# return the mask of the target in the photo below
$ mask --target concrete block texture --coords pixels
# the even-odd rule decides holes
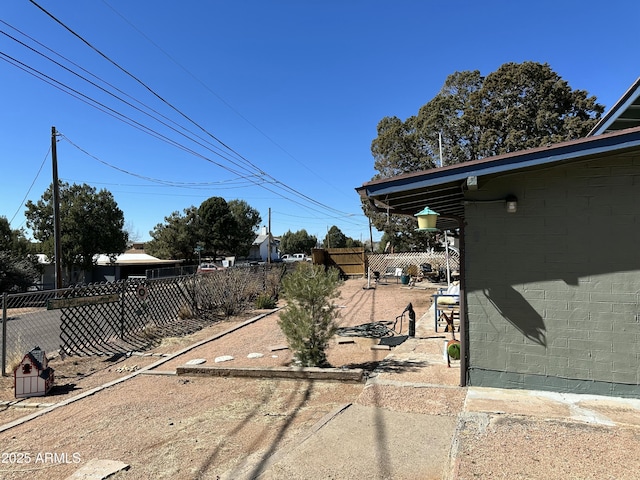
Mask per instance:
[[[633,178],[640,178],[640,164],[627,156],[597,159],[578,165],[557,166],[531,175],[519,174],[499,179],[488,179],[477,192],[469,192],[464,243],[467,265],[465,282],[469,349],[469,380],[476,386],[521,386],[516,388],[531,388],[543,383],[561,391],[639,396],[637,364],[640,353],[640,255],[635,254],[640,241],[640,190],[634,187]],[[483,202],[475,200],[503,198],[514,194],[518,199],[517,213],[508,213],[500,202]]]

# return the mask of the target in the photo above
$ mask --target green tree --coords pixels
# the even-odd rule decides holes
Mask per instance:
[[[196,207],[193,206],[183,209],[183,215],[176,211],[164,219],[164,223],[158,223],[150,233],[152,240],[145,245],[145,250],[151,255],[164,259],[184,259],[191,263],[196,259],[195,248],[200,240],[198,224],[198,211]]]
[[[316,247],[317,243],[317,239],[315,236],[309,235],[305,229],[303,229],[293,233],[289,230],[281,236],[280,243],[280,251],[284,254],[290,254],[301,253],[310,254],[312,249]]]
[[[324,239],[322,244],[323,248],[334,248],[357,247],[363,247],[362,242],[346,236],[338,227],[334,225],[328,230],[327,235]]]
[[[0,251],[0,292],[24,292],[37,281],[39,271],[34,262],[28,258],[18,258],[7,251]]]
[[[29,255],[30,251],[30,243],[26,238],[23,231],[10,228],[10,224],[6,217],[0,217],[0,292],[20,292],[25,291],[36,282],[40,269],[37,261],[37,257]]]
[[[439,93],[404,122],[396,117],[385,117],[378,123],[377,136],[370,145],[377,173],[373,179],[388,178],[399,174],[435,168],[440,162],[440,138],[442,139],[443,165],[450,165],[487,157],[584,137],[600,118],[605,108],[584,90],[575,90],[546,64],[525,62],[504,64],[498,70],[484,77],[477,71],[456,72],[448,77]],[[397,216],[375,211],[367,204],[363,203],[363,209],[377,229],[395,237],[403,226]],[[422,232],[414,232],[415,227],[405,231],[406,236],[419,236]],[[421,243],[417,238],[409,242],[416,245]]]
[[[164,223],[158,223],[150,234],[152,239],[145,247],[149,253],[160,258],[183,259],[192,262],[199,257],[194,250],[199,244],[205,248],[200,255],[216,256],[221,253],[240,255],[246,255],[256,236],[254,231],[261,222],[260,214],[246,202],[242,200],[232,200],[228,202],[222,197],[211,197],[203,202],[199,207],[191,207],[184,209],[183,215],[176,211],[164,219]]]
[[[359,240],[354,239],[350,237],[347,237],[346,240],[345,247],[349,248],[364,247],[364,244]]]
[[[17,257],[25,257],[30,253],[32,253],[31,245],[29,241],[26,237],[23,230],[19,229],[11,229],[9,221],[6,217],[2,216],[0,219],[0,251],[5,251],[10,253]]]
[[[347,237],[338,227],[334,225],[329,229],[325,238],[322,244],[324,248],[342,248],[346,247],[347,241]]]
[[[72,267],[77,267],[83,271],[93,268],[95,256],[99,254],[116,255],[124,252],[127,242],[127,235],[124,231],[124,216],[110,192],[105,189],[99,191],[86,184],[79,185],[60,182],[60,200],[61,264],[67,271],[67,279]],[[29,200],[26,205],[27,226],[32,230],[35,239],[41,242],[42,253],[54,259],[54,240],[52,186],[50,186],[36,203]]]
[[[229,210],[234,220],[235,225],[232,233],[233,237],[230,242],[233,248],[232,253],[239,256],[247,256],[256,237],[256,231],[262,220],[258,211],[253,208],[244,200],[232,200],[228,202]]]
[[[233,246],[231,240],[235,226],[235,220],[225,199],[221,197],[211,197],[203,202],[198,209],[199,225],[200,231],[199,238],[203,245],[207,254],[215,256],[220,253],[232,251]]]
[[[280,316],[278,322],[297,361],[304,367],[313,366],[327,366],[326,349],[329,341],[337,329],[336,319],[338,315],[337,306],[330,301],[338,296],[338,288],[341,283],[338,270],[333,268],[327,270],[322,266],[301,262],[294,271],[283,278],[283,294],[287,301],[287,306]]]

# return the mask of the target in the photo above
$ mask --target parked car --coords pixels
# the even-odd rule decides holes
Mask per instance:
[[[203,263],[198,266],[197,273],[204,273],[211,272],[224,269],[225,268],[214,263]]]
[[[297,253],[295,254],[286,254],[281,257],[282,261],[285,262],[290,262],[307,261],[311,261],[311,259],[306,255],[302,253]]]

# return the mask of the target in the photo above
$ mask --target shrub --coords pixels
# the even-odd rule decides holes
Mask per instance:
[[[178,318],[182,320],[194,318],[196,316],[195,315],[192,308],[189,304],[186,303],[182,305],[178,311]]]
[[[278,322],[297,361],[304,367],[313,366],[328,366],[325,350],[329,340],[334,334],[337,328],[335,321],[338,315],[337,308],[329,301],[338,296],[338,288],[341,283],[338,270],[334,268],[327,270],[322,266],[317,266],[301,262],[294,271],[283,278],[283,294],[288,303]]]
[[[276,304],[275,300],[269,295],[267,294],[260,294],[257,298],[255,304],[256,308],[259,309],[271,309],[275,308]]]

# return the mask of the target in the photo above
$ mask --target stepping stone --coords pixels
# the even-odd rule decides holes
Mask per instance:
[[[119,461],[91,459],[84,465],[69,477],[67,477],[67,480],[101,480],[106,478],[119,471],[129,469],[129,465]]]
[[[198,358],[200,359],[193,359],[186,362],[186,365],[197,365],[202,364],[206,362],[206,359]]]
[[[227,355],[223,355],[225,356],[220,356],[215,358],[214,362],[217,363],[233,360],[234,358],[233,356]]]
[[[262,358],[264,355],[261,353],[251,353],[247,355],[247,358]]]

